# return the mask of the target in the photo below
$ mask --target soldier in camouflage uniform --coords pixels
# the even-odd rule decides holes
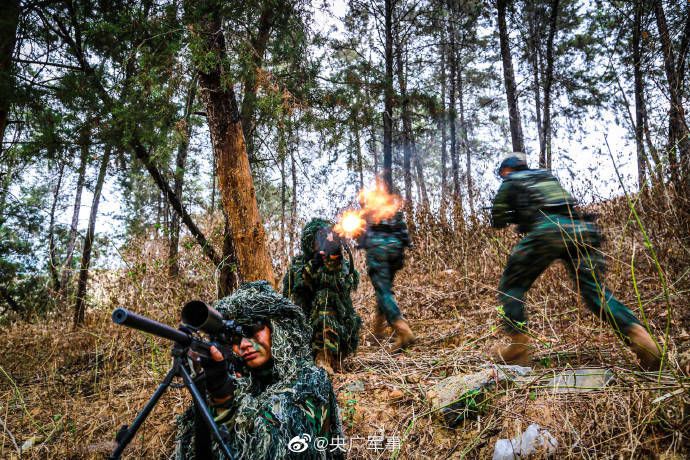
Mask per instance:
[[[226,361],[219,351],[213,347],[214,360],[201,363],[207,375],[206,387],[211,399],[211,409],[225,442],[236,459],[262,460],[271,459],[344,459],[343,449],[330,450],[344,437],[335,396],[325,370],[313,365],[310,346],[311,335],[301,309],[276,293],[266,281],[243,284],[235,293],[217,302],[214,307],[227,319],[232,319],[253,335],[233,344],[233,349],[243,362],[241,377],[228,371]],[[177,460],[196,458],[195,439],[209,439],[195,429],[194,413],[191,407],[178,418],[178,429],[176,455]],[[296,452],[287,445],[298,436],[305,440],[309,435],[306,450]],[[226,458],[215,441],[208,441],[211,445],[212,458]]]
[[[301,253],[293,257],[289,268],[283,279],[283,295],[287,298],[291,299],[295,304],[301,307],[307,319],[311,317],[312,306],[314,294],[312,287],[304,282],[303,275],[304,268],[308,262],[312,259],[315,251],[316,235],[320,229],[331,226],[331,223],[323,219],[318,218],[314,218],[304,227],[301,234],[300,245]]]
[[[366,230],[358,239],[359,247],[366,249],[367,271],[374,288],[377,300],[377,309],[373,318],[373,325],[374,335],[379,339],[384,337],[386,324],[390,325],[396,333],[396,340],[391,351],[397,351],[414,343],[415,337],[396,302],[393,295],[393,283],[396,272],[404,267],[404,249],[411,246],[406,224],[403,218],[402,212],[398,211],[393,217],[377,221],[368,216]]]
[[[361,320],[354,310],[350,293],[358,288],[359,274],[354,267],[352,258],[347,259],[343,257],[342,250],[343,244],[337,234],[333,232],[331,223],[322,219],[314,219],[303,228],[301,242],[302,254],[296,256],[283,280],[283,294],[299,304],[310,321],[313,333],[311,343],[316,365],[323,367],[332,376],[334,367],[337,370],[342,359],[357,350]],[[319,240],[332,249],[332,253],[326,254],[324,250],[319,250]]]
[[[502,305],[504,322],[512,343],[504,347],[498,347],[493,350],[498,359],[508,362],[522,362],[529,357],[529,336],[526,332],[526,317],[523,297],[539,275],[556,259],[563,260],[587,306],[593,313],[609,322],[618,335],[628,343],[640,359],[644,368],[659,368],[659,352],[650,335],[631,311],[619,302],[604,286],[602,276],[603,260],[599,248],[602,237],[594,224],[583,219],[575,208],[575,202],[571,195],[563,189],[555,177],[547,170],[529,170],[523,157],[513,155],[504,160],[498,170],[503,182],[494,200],[492,210],[492,226],[501,228],[513,223],[518,224],[518,232],[527,234],[513,249],[499,284],[499,300]]]

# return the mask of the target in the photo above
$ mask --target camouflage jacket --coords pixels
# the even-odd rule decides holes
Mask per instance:
[[[393,217],[376,222],[371,221],[367,218],[367,225],[366,230],[357,240],[358,246],[369,250],[373,245],[375,240],[380,239],[380,237],[390,238],[394,238],[400,241],[403,248],[411,245],[409,234],[402,212],[398,211]]]
[[[302,272],[302,285],[310,287],[312,295],[311,316],[313,322],[319,313],[326,311],[331,315],[333,321],[329,324],[337,335],[339,344],[338,349],[343,356],[356,351],[359,343],[359,332],[361,325],[361,319],[354,309],[351,297],[351,292],[357,289],[360,281],[360,274],[354,267],[350,260],[341,257],[336,260],[330,260],[315,266],[314,260],[310,260],[305,266]]]
[[[314,291],[310,285],[305,284],[304,269],[313,256],[315,249],[315,241],[316,235],[321,229],[332,225],[332,223],[324,219],[319,218],[315,218],[307,223],[302,231],[300,242],[301,253],[293,258],[289,267],[283,278],[283,296],[291,300],[300,307],[307,318],[310,316],[314,297]]]
[[[536,223],[548,215],[567,215],[575,213],[574,207],[576,203],[572,196],[562,188],[559,182],[547,169],[514,171],[503,177],[503,182],[494,199],[491,214],[493,227],[502,228],[514,223],[518,225],[518,233],[528,233]]]
[[[296,305],[300,307],[307,318],[310,316],[312,303],[313,303],[314,293],[310,285],[304,283],[304,271],[306,266],[309,261],[303,254],[294,257],[286,273],[283,278],[283,288],[282,292],[285,297],[293,301]]]
[[[336,295],[349,292],[357,289],[360,279],[359,272],[353,267],[349,259],[341,258],[335,261],[328,261],[315,267],[313,259],[306,263],[302,275],[304,285],[310,288],[314,291],[327,290]]]

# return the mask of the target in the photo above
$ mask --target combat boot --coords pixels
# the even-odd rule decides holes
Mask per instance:
[[[387,321],[384,315],[380,312],[376,312],[373,317],[372,322],[372,331],[377,340],[382,340],[386,338],[386,329]]]
[[[397,320],[393,322],[391,326],[394,330],[396,334],[397,338],[390,351],[394,353],[402,350],[402,349],[411,345],[415,342],[416,338],[412,332],[407,321],[402,318],[398,318]]]
[[[657,346],[648,332],[644,327],[638,324],[634,324],[631,328],[628,333],[630,340],[630,347],[637,356],[640,361],[642,368],[649,371],[659,370],[660,364],[660,355]]]
[[[334,373],[333,369],[330,364],[330,359],[329,353],[325,350],[320,350],[314,359],[314,363],[315,365],[323,368],[327,373],[329,377],[333,377]]]
[[[527,364],[530,358],[530,349],[528,344],[530,340],[530,336],[520,332],[513,332],[508,334],[511,340],[510,344],[503,346],[497,345],[493,347],[492,354],[497,361],[502,362],[516,364]]]

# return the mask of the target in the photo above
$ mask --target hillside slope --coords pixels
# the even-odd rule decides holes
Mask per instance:
[[[413,249],[395,284],[395,293],[419,340],[408,352],[394,356],[370,334],[368,320],[376,302],[367,275],[352,299],[365,324],[358,354],[347,359],[334,382],[351,448],[349,458],[491,458],[496,440],[519,435],[534,421],[558,439],[557,458],[653,458],[678,459],[690,457],[690,418],[687,412],[690,382],[679,374],[678,362],[690,344],[688,257],[682,234],[663,230],[666,223],[656,224],[651,211],[647,214],[654,247],[668,285],[668,305],[657,268],[641,232],[628,219],[623,201],[608,204],[600,210],[608,238],[604,249],[609,259],[608,286],[639,315],[641,304],[657,338],[668,328],[670,367],[659,376],[637,372],[632,353],[583,306],[560,264],[552,266],[537,282],[528,295],[529,323],[537,339],[531,364],[535,378],[532,384],[490,391],[489,398],[478,402],[480,414],[450,429],[432,408],[426,393],[434,384],[452,375],[475,372],[490,361],[488,349],[502,339],[496,307],[496,287],[509,250],[518,237],[507,231],[494,231],[479,225],[457,232],[425,215],[417,216]],[[25,458],[100,458],[113,447],[114,432],[123,424],[131,422],[160,382],[169,367],[169,342],[112,324],[109,314],[119,305],[174,326],[179,321],[179,307],[192,298],[212,300],[215,292],[214,274],[194,247],[186,251],[181,264],[182,280],[169,281],[165,275],[165,241],[144,240],[123,252],[127,269],[97,275],[91,285],[93,296],[85,327],[72,331],[70,309],[33,322],[15,322],[5,326],[0,341],[4,353],[0,371],[0,416],[2,435],[0,458]],[[175,442],[175,418],[191,401],[183,389],[169,389],[126,452],[127,458],[169,458]],[[540,383],[562,369],[587,366],[611,369],[616,377],[607,388],[589,393],[555,393]],[[363,254],[356,254],[357,266],[364,275]],[[640,298],[638,303],[632,278],[633,270]]]

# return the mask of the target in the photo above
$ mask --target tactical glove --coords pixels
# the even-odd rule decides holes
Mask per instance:
[[[206,388],[212,398],[220,400],[225,399],[233,394],[234,390],[234,385],[230,375],[228,364],[228,359],[221,354],[214,346],[210,354],[216,358],[223,358],[219,360],[214,358],[202,360],[201,364],[206,375]]]
[[[314,251],[313,256],[312,254],[311,264],[315,272],[318,268],[320,268],[324,263],[324,255],[322,254],[317,250],[318,251]]]

